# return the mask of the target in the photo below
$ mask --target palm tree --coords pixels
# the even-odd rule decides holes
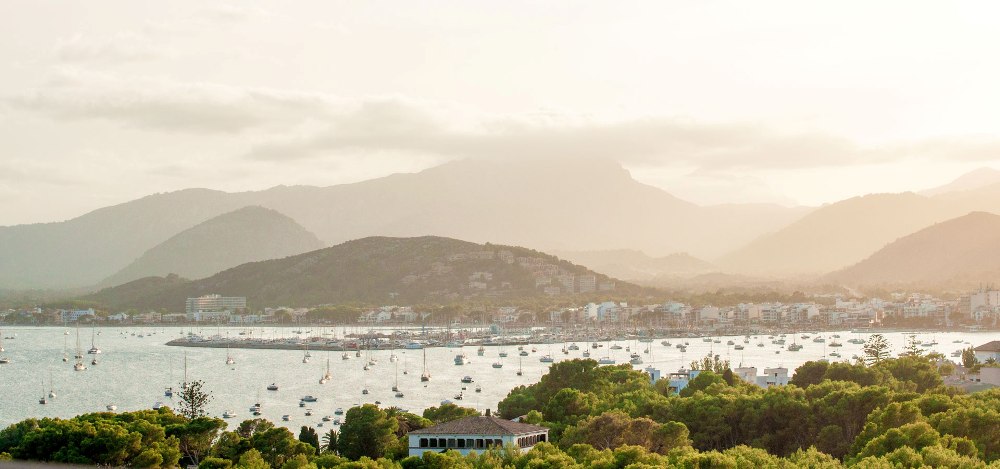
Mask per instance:
[[[328,453],[336,453],[337,449],[338,433],[333,429],[329,429],[322,437],[322,439],[320,451]]]

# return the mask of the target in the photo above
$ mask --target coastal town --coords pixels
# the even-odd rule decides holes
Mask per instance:
[[[74,309],[34,307],[0,311],[0,323],[26,325],[61,325],[78,322],[111,325],[209,324],[229,326],[319,324],[334,325],[401,326],[480,326],[493,324],[527,326],[588,326],[607,329],[648,328],[679,329],[705,332],[809,328],[933,327],[938,329],[985,330],[997,328],[1000,317],[1000,290],[980,289],[953,299],[943,299],[920,293],[892,293],[886,298],[853,299],[832,295],[816,295],[809,301],[790,303],[773,302],[736,304],[731,306],[686,303],[677,301],[638,305],[613,301],[592,302],[568,307],[553,307],[540,310],[515,306],[434,308],[417,306],[387,305],[349,310],[348,314],[329,314],[337,305],[321,305],[309,308],[270,306],[257,309],[249,308],[246,297],[233,297],[213,294],[187,299],[183,309],[174,312],[158,311],[104,311],[93,308]]]

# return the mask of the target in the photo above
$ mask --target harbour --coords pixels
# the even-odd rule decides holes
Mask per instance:
[[[213,397],[207,411],[232,423],[259,416],[295,430],[301,426],[334,427],[334,420],[323,421],[337,410],[365,403],[399,407],[419,414],[422,410],[448,401],[481,410],[494,409],[513,387],[535,383],[552,365],[567,360],[586,358],[615,365],[629,364],[638,371],[651,367],[667,374],[710,354],[731,362],[731,366],[786,367],[791,372],[807,360],[845,361],[862,354],[862,344],[848,341],[866,339],[869,334],[827,330],[819,334],[826,341],[816,342],[814,333],[787,333],[782,345],[780,335],[724,335],[705,337],[659,337],[531,343],[440,344],[414,349],[386,346],[352,351],[324,350],[307,340],[308,348],[290,342],[280,347],[225,347],[226,340],[208,340],[213,334],[236,342],[245,328],[211,328],[200,343],[197,332],[177,327],[137,328],[96,328],[93,346],[103,351],[100,355],[86,355],[86,371],[73,371],[74,328],[42,327],[13,327],[4,330],[7,364],[0,365],[0,376],[8,390],[5,404],[0,407],[0,425],[4,426],[31,417],[69,417],[83,413],[105,411],[112,405],[118,412],[177,405],[186,369],[187,381],[202,380]],[[349,343],[359,336],[393,336],[396,329],[330,328],[311,336],[294,328],[268,328],[266,341],[302,341],[308,336]],[[915,334],[928,345],[921,350],[939,352],[950,358],[953,352],[998,338],[996,332]],[[912,333],[886,332],[893,355],[900,353]],[[56,396],[39,405],[40,391],[52,391]],[[177,339],[202,345],[186,347],[168,346]],[[90,330],[83,328],[84,347],[90,343]],[[787,350],[793,342],[803,347],[798,351]],[[165,396],[166,388],[174,388],[173,396]],[[462,365],[455,365],[457,356],[463,356]],[[314,398],[301,407],[304,396]]]

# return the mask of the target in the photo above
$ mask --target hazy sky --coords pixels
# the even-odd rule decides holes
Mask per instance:
[[[608,2],[565,1],[347,2],[66,1],[8,0],[0,6],[0,225],[65,219],[99,207],[162,191],[201,186],[231,191],[261,189],[280,184],[329,185],[419,169],[455,158],[562,155],[605,155],[622,161],[637,178],[697,203],[757,201],[815,205],[869,192],[915,190],[940,185],[977,166],[1000,166],[1000,80],[1000,2],[745,2],[694,1]]]

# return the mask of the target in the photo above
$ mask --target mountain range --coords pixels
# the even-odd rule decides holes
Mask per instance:
[[[893,241],[934,224],[977,211],[1000,213],[1000,183],[978,185],[966,190],[947,192],[929,196],[909,192],[896,194],[873,194],[849,199],[821,207],[776,232],[762,236],[741,248],[720,258],[716,262],[724,271],[783,277],[824,274],[847,267],[873,254]]]
[[[145,309],[182,310],[186,298],[218,293],[228,296],[245,296],[250,307],[275,306],[304,306],[358,302],[389,304],[443,303],[472,299],[503,299],[539,297],[552,294],[563,296],[594,294],[616,297],[643,294],[644,289],[628,283],[620,282],[547,254],[520,247],[473,243],[442,237],[427,236],[410,238],[368,237],[290,257],[243,264],[200,280],[187,280],[175,275],[148,277],[101,290],[82,299],[116,310]],[[574,281],[589,281],[590,288],[584,292]],[[570,278],[571,291],[560,279]],[[546,293],[545,287],[555,287],[556,291]]]
[[[247,206],[264,206],[287,216],[328,245],[369,236],[446,236],[476,242],[495,242],[547,250],[639,249],[657,256],[686,251],[701,257],[711,257],[784,226],[808,210],[761,204],[699,206],[677,198],[660,189],[635,181],[621,165],[609,160],[557,158],[534,160],[514,158],[505,160],[475,158],[447,163],[418,173],[393,175],[358,183],[325,187],[281,186],[262,191],[234,193],[197,189],[155,195],[101,209],[64,222],[0,227],[0,288],[60,288],[92,286],[124,269],[150,249],[181,232],[217,216]]]
[[[1000,215],[982,212],[973,212],[966,215],[936,224],[899,239],[881,249],[866,259],[852,266],[824,276],[823,281],[859,286],[912,287],[929,287],[958,286],[968,288],[980,283],[1000,280]]]
[[[815,208],[759,204],[697,205],[635,180],[619,163],[606,159],[554,158],[538,159],[496,159],[476,158],[454,161],[416,173],[396,174],[363,182],[330,186],[279,186],[261,191],[229,193],[201,188],[162,193],[94,211],[63,222],[0,227],[0,290],[88,288],[118,284],[146,275],[178,274],[181,278],[201,278],[245,262],[281,257],[371,236],[414,237],[429,235],[521,246],[555,253],[616,277],[638,280],[655,277],[658,285],[678,276],[736,275],[750,280],[815,279],[858,263],[894,241],[938,223],[976,211],[1000,213],[1000,172],[986,169],[967,174],[950,184],[918,193],[876,194],[856,197]],[[257,214],[238,224],[223,215],[254,206]]]

